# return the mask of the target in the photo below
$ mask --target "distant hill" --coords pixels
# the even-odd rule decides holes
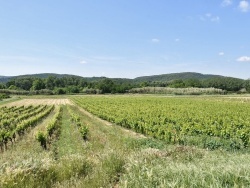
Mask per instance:
[[[9,79],[11,79],[11,76],[0,76],[0,83],[3,83],[8,82]]]
[[[204,80],[206,79],[218,77],[225,77],[220,75],[204,74],[192,72],[184,72],[182,73],[177,73],[163,74],[159,75],[145,76],[135,78],[134,81],[138,82],[153,81],[151,82],[156,81],[165,82],[173,80],[182,79],[180,80],[195,79]]]
[[[162,82],[167,82],[172,80],[183,79],[181,80],[193,79],[197,79],[202,80],[210,78],[218,78],[225,77],[220,75],[204,74],[192,72],[185,72],[181,73],[174,73],[157,75],[147,76],[138,77],[133,79],[119,78],[111,78],[114,82],[119,84],[124,83],[132,83],[151,82],[157,81]],[[83,78],[87,81],[92,82],[99,81],[107,77],[83,77],[74,75],[66,74],[45,73],[41,74],[34,74],[15,76],[0,76],[0,83],[5,83],[12,79],[32,78],[46,78],[50,76],[53,76],[58,78],[67,77],[72,77]]]
[[[68,74],[64,74],[48,73],[43,73],[39,74],[32,74],[24,75],[14,76],[11,78],[16,78],[20,79],[25,78],[48,78],[49,76],[53,76],[58,78],[67,77],[72,77],[70,76],[77,77],[82,77],[80,76],[72,75]]]
[[[25,75],[13,76],[0,76],[0,83],[3,82],[1,83],[5,83],[12,79],[16,79],[31,78],[48,78],[49,76],[53,76],[58,78],[67,77],[73,77],[71,76],[75,77],[82,78],[81,76],[71,75],[67,74],[63,74],[49,73],[43,73],[39,74],[29,74]]]
[[[84,77],[75,75],[65,74],[47,73],[42,73],[40,74],[31,74],[15,76],[0,76],[0,83],[5,83],[12,79],[16,79],[31,78],[43,78],[41,79],[48,78],[50,76],[57,77],[55,78],[70,77],[82,78],[85,79],[87,81],[92,82],[99,81],[107,77]],[[120,78],[113,78],[112,80],[116,83],[127,83],[132,81],[132,79]]]

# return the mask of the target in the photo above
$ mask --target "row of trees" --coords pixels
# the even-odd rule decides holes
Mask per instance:
[[[100,80],[94,81],[87,81],[83,78],[71,76],[59,78],[54,76],[50,76],[47,78],[28,78],[14,79],[9,81],[5,84],[0,84],[0,89],[3,90],[5,89],[19,91],[19,90],[26,91],[39,94],[42,93],[51,93],[52,90],[54,94],[79,93],[87,93],[91,94],[104,93],[124,93],[133,87],[131,83],[124,83],[118,84],[111,80],[113,79],[104,78]],[[41,91],[39,92],[37,93],[37,91]]]
[[[8,89],[8,91],[14,91],[18,93],[22,93],[41,94],[55,94],[78,93],[96,94],[103,93],[124,93],[128,92],[131,88],[154,87],[186,88],[192,87],[199,88],[215,88],[224,90],[230,92],[238,92],[243,90],[249,92],[250,92],[250,80],[244,80],[235,78],[225,77],[219,77],[211,78],[203,80],[197,79],[189,79],[181,80],[181,79],[165,82],[158,82],[154,81],[142,82],[139,83],[132,80],[126,81],[119,80],[119,82],[114,79],[105,78],[92,81],[89,81],[83,78],[79,77],[71,76],[63,77],[59,78],[54,76],[50,76],[46,78],[38,78],[32,77],[15,79],[11,80],[4,84],[0,84],[0,90],[2,91]]]
[[[237,92],[245,89],[246,91],[250,92],[250,80],[244,80],[235,78],[227,77],[214,77],[216,78],[211,78],[203,80],[195,79],[190,79],[184,80],[178,79],[180,80],[175,80],[168,82],[147,82],[142,84],[143,87],[147,86],[156,87],[161,87],[180,88],[187,88],[191,87],[202,88],[215,88],[225,90],[231,92]]]

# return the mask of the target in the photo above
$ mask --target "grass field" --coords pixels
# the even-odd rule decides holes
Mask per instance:
[[[28,109],[31,104],[34,109],[39,105],[54,105],[53,110],[34,125],[28,127],[21,136],[17,135],[15,141],[7,143],[7,149],[0,152],[0,187],[116,187],[250,187],[250,155],[247,141],[244,145],[239,133],[248,133],[248,117],[250,105],[248,96],[242,98],[236,97],[171,97],[130,95],[132,96],[110,96],[66,96],[62,98],[58,96],[40,96],[8,99],[7,101],[0,101],[0,110],[4,106],[15,115],[18,109],[21,115],[31,113]],[[166,123],[172,122],[171,126],[175,131],[180,130],[178,137],[156,136],[153,131],[159,133],[167,124],[161,128],[160,124],[161,120]],[[224,117],[221,129],[217,128],[213,134],[201,126],[203,122],[207,122],[207,117],[214,118],[219,122],[219,117]],[[204,144],[196,144],[205,137],[209,138],[212,144],[224,143],[223,147],[204,147]],[[153,129],[137,128],[139,122],[130,120],[135,116],[148,125],[158,127]],[[226,131],[230,136],[223,137],[221,133],[226,126],[231,121],[236,123],[231,125],[229,131],[234,124],[236,133]],[[38,132],[44,133],[46,141],[46,150],[37,139]],[[196,131],[190,128],[184,132],[182,126],[187,124],[186,119],[191,123],[196,122]],[[227,144],[232,142],[241,144],[238,149],[228,149]],[[0,127],[2,132],[8,129],[1,123]],[[167,122],[162,118],[162,114],[169,118]],[[50,136],[51,125],[56,125]],[[181,129],[176,129],[174,125],[179,125]],[[60,112],[60,118],[55,117]],[[125,115],[126,121],[120,115]],[[209,127],[215,124],[205,124]],[[204,109],[209,110],[207,115]],[[4,117],[1,113],[0,118]],[[179,138],[183,138],[184,142]]]

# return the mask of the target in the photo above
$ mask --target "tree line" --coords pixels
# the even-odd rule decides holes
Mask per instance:
[[[145,86],[154,86],[161,87],[180,88],[187,88],[191,87],[200,88],[212,88],[221,89],[230,92],[239,92],[245,90],[246,92],[250,92],[250,80],[245,80],[236,78],[228,77],[213,77],[215,78],[203,79],[205,80],[195,79],[185,79],[187,80],[178,79],[167,82],[153,82],[143,83],[145,88]]]
[[[92,81],[89,81],[84,78],[71,76],[63,77],[50,76],[46,78],[37,78],[33,77],[21,78],[16,78],[9,81],[5,83],[0,84],[0,89],[1,93],[13,94],[70,94],[79,93],[94,94],[117,93],[126,93],[133,88],[154,87],[186,88],[192,87],[199,88],[215,88],[224,90],[228,92],[250,92],[250,80],[246,80],[228,77],[218,77],[201,80],[202,79],[178,79],[170,81],[162,82],[164,81],[146,81],[136,82],[132,80],[128,81],[129,80],[123,81],[121,78],[118,82],[117,79],[104,78]]]
[[[34,77],[13,79],[5,83],[0,84],[0,89],[2,93],[27,94],[63,94],[82,93],[91,94],[114,93],[125,93],[135,85],[128,83],[116,83],[108,78],[104,78],[100,80],[92,81],[88,81],[83,78],[71,76],[64,77],[58,78],[60,77],[50,76],[46,78],[36,78]]]

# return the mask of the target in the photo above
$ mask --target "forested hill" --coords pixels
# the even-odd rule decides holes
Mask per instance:
[[[144,76],[135,78],[134,81],[139,82],[155,82],[153,81],[160,82],[165,82],[175,80],[181,80],[194,79],[203,80],[211,78],[220,78],[225,77],[220,75],[204,74],[192,72],[184,72],[182,73],[175,73],[165,74],[149,76]]]
[[[9,76],[0,76],[0,83],[3,83],[8,81],[13,77]]]
[[[150,76],[146,76],[138,77],[134,79],[118,78],[114,78],[110,79],[117,83],[132,83],[151,82],[166,82],[174,80],[181,80],[194,79],[203,80],[211,78],[220,78],[224,77],[219,75],[205,74],[190,72],[184,72],[182,73],[175,73],[156,75]],[[99,81],[105,78],[106,77],[83,77],[74,75],[66,74],[45,73],[44,73],[40,74],[34,74],[15,76],[0,76],[0,82],[5,83],[11,80],[12,79],[34,78],[47,78],[51,76],[58,78],[69,77],[82,78],[86,80],[87,81]]]
[[[99,81],[104,79],[107,77],[84,77],[75,75],[65,74],[47,73],[43,73],[39,74],[31,74],[15,76],[0,76],[0,83],[5,83],[11,80],[16,79],[34,78],[47,79],[45,78],[51,77],[60,78],[71,77],[80,79],[84,79],[84,80],[92,82],[93,81]],[[121,83],[131,81],[131,79],[115,78],[114,78],[111,80],[118,82],[116,83]]]
[[[73,77],[71,76],[81,78],[80,76],[71,75],[67,74],[63,74],[47,73],[42,73],[40,74],[29,74],[25,75],[13,76],[0,76],[0,82],[5,83],[3,82],[7,82],[13,79],[17,79],[32,78],[38,78],[45,79],[51,76],[58,78],[69,77]]]
[[[0,90],[4,90],[2,92],[6,92],[5,90],[10,90],[33,92],[44,93],[42,94],[49,93],[59,94],[70,93],[79,93],[83,92],[88,93],[124,93],[129,92],[133,88],[156,87],[181,88],[213,88],[220,89],[226,91],[234,92],[245,91],[250,92],[250,80],[245,80],[237,78],[221,76],[219,75],[208,75],[197,73],[188,72],[184,73],[176,73],[159,75],[151,76],[140,77],[133,79],[117,78],[95,77],[84,77],[72,75],[64,74],[55,74],[49,73],[43,74],[25,75],[9,77],[0,76]]]

